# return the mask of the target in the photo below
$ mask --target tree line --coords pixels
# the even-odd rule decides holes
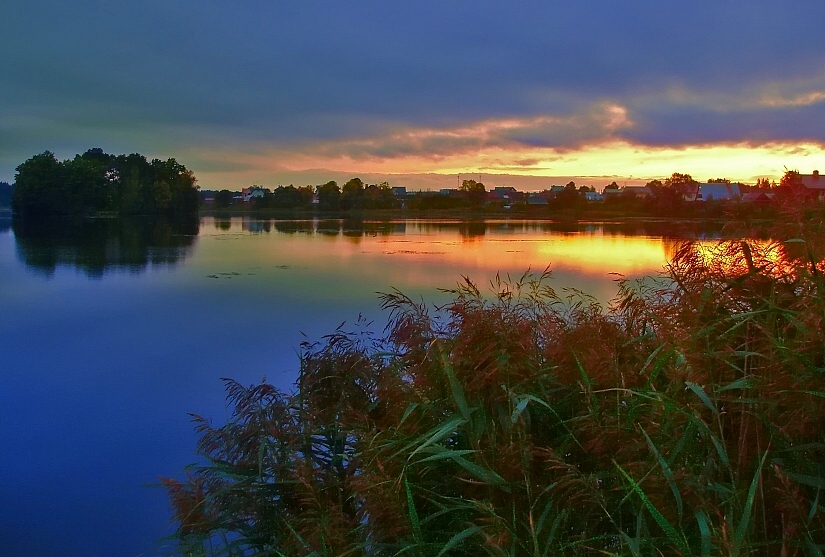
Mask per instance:
[[[334,180],[314,187],[310,185],[297,187],[292,185],[280,186],[273,190],[257,186],[252,187],[261,191],[262,195],[250,199],[251,207],[255,209],[310,209],[314,207],[322,211],[349,211],[391,209],[395,207],[396,201],[392,189],[387,182],[376,184],[366,184],[360,178],[354,177],[341,186]],[[218,191],[202,191],[202,198],[212,197],[214,208],[226,208],[234,204],[237,193],[226,189]]]
[[[104,212],[112,212],[123,215],[189,213],[197,212],[199,202],[197,182],[193,172],[172,158],[166,160],[154,159],[150,162],[142,154],[116,155],[108,154],[97,147],[71,159],[60,162],[50,150],[34,156],[17,166],[11,202],[14,213],[25,215],[88,215]]]

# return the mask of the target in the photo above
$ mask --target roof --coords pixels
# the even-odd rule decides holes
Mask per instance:
[[[728,200],[741,197],[740,196],[739,184],[715,183],[705,183],[699,185],[696,201],[719,200]]]
[[[800,178],[804,186],[809,189],[816,189],[820,190],[825,189],[825,177],[821,177],[818,171],[814,170],[813,174],[808,175],[804,175],[800,174]]]
[[[646,196],[651,194],[651,190],[646,186],[625,186],[618,190],[610,189],[605,188],[602,193],[604,195],[613,195],[622,194],[642,196]]]

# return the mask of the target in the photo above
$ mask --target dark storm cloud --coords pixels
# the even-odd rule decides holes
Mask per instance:
[[[2,7],[3,35],[0,53],[0,179],[8,179],[22,152],[32,154],[45,148],[82,150],[93,145],[148,152],[185,146],[253,145],[259,142],[287,147],[358,139],[375,156],[441,148],[443,138],[430,138],[430,145],[375,145],[379,138],[392,138],[398,129],[437,129],[464,128],[495,119],[574,119],[605,102],[627,107],[637,130],[621,129],[612,132],[632,140],[664,143],[730,141],[803,138],[825,140],[825,132],[810,122],[822,120],[822,101],[805,106],[755,106],[720,110],[698,102],[688,107],[668,101],[667,90],[680,86],[735,99],[763,83],[817,82],[825,76],[825,33],[821,33],[825,2],[619,2],[612,1],[491,3],[487,2],[378,3],[165,1],[133,2],[10,0]],[[566,144],[561,128],[538,125],[474,141],[485,146],[494,141],[540,146]],[[575,126],[568,140],[572,145],[590,136]]]
[[[720,112],[691,108],[675,108],[667,110],[660,110],[637,116],[637,126],[624,136],[631,141],[651,145],[663,145],[696,144],[737,141],[755,144],[806,141],[825,143],[825,131],[822,124],[825,120],[825,102],[814,106],[790,107],[779,109]]]

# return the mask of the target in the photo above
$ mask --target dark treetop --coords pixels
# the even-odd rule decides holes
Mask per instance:
[[[150,163],[142,154],[110,155],[99,149],[90,149],[82,155],[76,155],[74,159],[60,162],[49,150],[32,157],[17,167],[12,197],[12,207],[15,213],[28,215],[93,214],[106,211],[122,214],[190,213],[197,210],[198,202],[196,179],[193,173],[173,158],[164,161],[154,158]]]

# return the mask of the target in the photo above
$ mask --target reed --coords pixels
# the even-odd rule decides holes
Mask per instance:
[[[194,555],[544,556],[549,555],[821,555],[825,545],[825,330],[825,257],[820,226],[808,222],[771,233],[787,241],[728,241],[714,246],[684,242],[661,276],[638,282],[621,281],[617,298],[606,309],[582,292],[554,292],[550,272],[495,279],[488,294],[466,279],[452,290],[453,302],[435,312],[395,291],[382,297],[390,318],[384,337],[339,330],[316,344],[303,345],[299,380],[294,393],[281,393],[267,383],[245,387],[227,379],[227,393],[235,413],[229,423],[216,427],[197,417],[203,463],[182,480],[165,480],[177,521],[181,554]]]

